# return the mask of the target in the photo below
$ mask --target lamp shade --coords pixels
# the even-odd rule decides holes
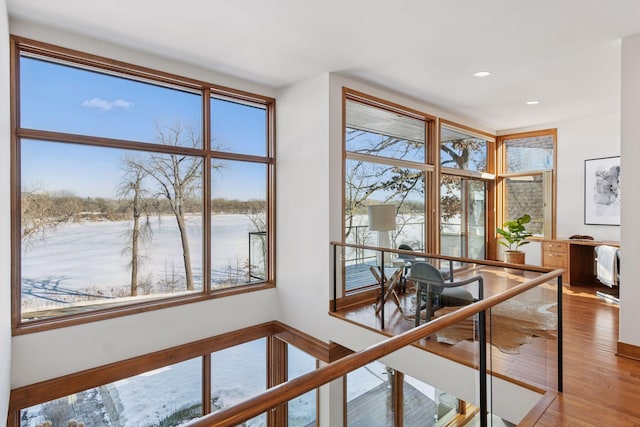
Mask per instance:
[[[368,211],[369,229],[373,231],[391,231],[396,229],[396,210],[395,205],[391,204],[373,205],[368,206]]]

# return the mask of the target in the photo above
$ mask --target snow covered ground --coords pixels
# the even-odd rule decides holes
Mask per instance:
[[[22,305],[25,312],[65,306],[70,302],[100,300],[110,296],[126,296],[131,284],[130,249],[131,221],[86,221],[66,224],[48,233],[44,240],[35,240],[22,254]],[[175,218],[171,216],[151,217],[151,237],[143,242],[140,252],[139,280],[149,278],[156,292],[166,291],[171,292],[184,291],[184,268],[180,238]],[[250,218],[245,215],[212,215],[212,274],[214,279],[228,276],[230,268],[242,267],[249,257],[248,233],[255,230]],[[187,225],[195,289],[202,290],[202,219],[198,216],[187,217]],[[182,285],[174,289],[169,285],[175,275],[181,279]]]
[[[110,394],[115,400],[120,425],[137,427],[156,426],[164,419],[178,410],[201,404],[202,394],[202,358],[195,358],[183,362],[168,366],[109,384]],[[253,396],[266,389],[266,339],[259,339],[214,353],[212,357],[211,379],[213,407],[227,407]],[[67,417],[81,421],[95,418],[96,413],[105,426],[117,425],[107,414],[104,403],[101,392],[90,394],[92,405],[78,405],[76,399],[63,398],[63,403],[70,402],[74,403]],[[294,400],[289,408],[290,426],[304,426],[315,420],[315,393],[308,393]],[[293,378],[315,369],[315,359],[299,350],[289,346],[289,376]],[[48,419],[43,413],[41,404],[27,409],[30,419],[21,423],[22,427],[32,427]],[[265,416],[260,416],[246,423],[249,427],[262,427],[266,425]]]

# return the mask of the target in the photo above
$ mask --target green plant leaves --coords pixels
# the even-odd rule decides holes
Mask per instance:
[[[529,223],[531,219],[530,215],[525,214],[511,221],[507,221],[503,224],[503,228],[497,228],[497,233],[504,238],[505,241],[499,241],[498,243],[512,250],[517,250],[520,246],[530,243],[524,240],[532,235],[532,233],[526,231],[524,224]]]

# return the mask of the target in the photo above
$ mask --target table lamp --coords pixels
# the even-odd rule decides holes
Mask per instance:
[[[368,212],[369,230],[378,232],[378,239],[377,246],[381,248],[390,248],[389,230],[390,231],[396,230],[396,207],[392,204],[382,204],[380,205],[372,205],[368,206]]]

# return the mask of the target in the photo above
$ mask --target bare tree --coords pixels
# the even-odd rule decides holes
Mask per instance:
[[[351,168],[346,169],[345,226],[347,238],[353,229],[355,216],[364,213],[365,208],[376,194],[384,194],[384,199],[378,202],[386,202],[393,201],[396,205],[398,212],[402,212],[408,196],[415,190],[424,193],[424,186],[419,184],[424,183],[424,176],[421,171],[389,165],[359,161],[350,161]],[[391,136],[379,136],[365,140],[368,131],[350,128],[347,131],[347,143],[360,138],[360,148],[354,151],[358,153],[371,155],[392,156],[399,159],[414,158],[424,147],[424,143]]]
[[[485,143],[485,140],[478,138],[463,138],[461,139],[447,141],[446,143],[441,144],[440,149],[452,158],[448,160],[445,160],[442,164],[442,166],[456,167],[465,170],[469,169],[469,163],[473,160],[476,164],[478,169],[484,168],[486,165],[486,157],[474,159],[474,154],[479,154],[483,148]]]
[[[73,408],[68,398],[63,397],[58,399],[46,402],[41,405],[41,411],[43,418],[51,423],[52,427],[65,426],[72,415]]]
[[[60,225],[72,220],[80,208],[74,203],[75,199],[69,192],[59,192],[53,193],[38,187],[31,187],[22,191],[21,208],[21,216],[22,242],[25,249],[29,248],[35,238],[39,238],[44,239],[47,232],[53,231]]]
[[[132,166],[138,168],[157,182],[160,195],[168,200],[170,208],[176,219],[181,241],[187,290],[194,290],[194,286],[190,250],[187,233],[185,204],[188,200],[199,197],[197,190],[201,187],[202,167],[203,161],[201,157],[172,153],[170,154],[152,154],[141,161],[133,161]],[[158,143],[169,146],[201,147],[201,136],[193,129],[184,127],[178,122],[170,127],[164,127],[157,126],[157,139]]]
[[[359,161],[354,163],[352,168],[346,171],[346,192],[345,209],[346,233],[347,238],[352,228],[354,217],[364,212],[364,208],[372,201],[371,197],[376,194],[384,194],[384,199],[379,202],[388,202],[393,201],[398,212],[403,211],[408,197],[412,193],[424,194],[424,176],[421,171],[389,165],[371,164]]]
[[[442,166],[453,167],[462,170],[469,170],[471,162],[474,162],[477,170],[482,170],[486,168],[486,155],[480,155],[485,147],[485,140],[478,138],[463,138],[449,141],[441,145],[441,150],[451,158],[442,162]],[[460,178],[447,175],[441,175],[441,217],[445,222],[459,214],[462,206],[460,196]]]
[[[138,271],[141,258],[139,254],[139,242],[149,239],[152,233],[149,217],[150,208],[148,195],[143,186],[143,181],[148,174],[142,168],[138,167],[136,161],[131,158],[124,158],[122,161],[125,173],[118,189],[118,195],[127,202],[131,210],[132,214],[131,244],[130,248],[131,254],[131,277],[130,292],[131,296],[138,296]],[[144,216],[142,224],[140,218]]]

